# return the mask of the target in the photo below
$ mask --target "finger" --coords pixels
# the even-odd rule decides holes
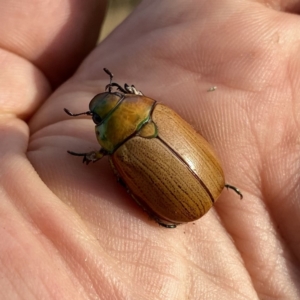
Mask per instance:
[[[19,294],[24,299],[34,299],[33,295],[39,295],[37,299],[103,299],[103,290],[109,295],[118,294],[118,299],[127,299],[134,289],[135,281],[129,279],[128,273],[124,271],[123,266],[116,267],[115,258],[108,254],[109,250],[101,247],[99,240],[78,215],[75,208],[69,202],[65,203],[58,198],[45,184],[25,156],[28,139],[28,128],[24,122],[10,117],[1,117],[0,122],[1,141],[0,146],[0,193],[1,197],[0,214],[0,234],[1,238],[0,249],[0,286],[5,288],[0,290],[0,299],[20,299]],[[58,157],[52,165],[61,164],[63,158]],[[129,298],[132,299],[146,299],[145,291],[141,290],[141,298]],[[109,230],[105,230],[105,242],[109,239]],[[40,157],[43,161],[47,155],[44,151]],[[78,298],[78,289],[80,285],[80,295]],[[100,234],[103,240],[104,235]]]
[[[293,13],[298,14],[300,10],[300,1],[298,0],[255,0],[252,2],[257,2],[262,4],[266,6],[275,10],[283,11]]]
[[[27,0],[25,1],[2,1],[0,4],[0,21],[1,19],[0,33],[1,39],[0,46],[8,52],[15,53],[36,65],[49,78],[52,85],[56,85],[71,74],[85,55],[94,47],[98,36],[100,25],[104,17],[105,0],[100,1],[96,0],[86,1],[62,1],[58,0],[49,2]]]

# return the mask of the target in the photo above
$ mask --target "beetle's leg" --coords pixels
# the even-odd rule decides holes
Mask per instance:
[[[167,228],[172,229],[178,227],[176,226],[181,224],[180,223],[174,224],[176,223],[168,223],[168,220],[167,223],[166,223],[157,216],[153,215],[153,213],[149,213],[150,217],[154,219],[159,225],[164,227]]]
[[[159,225],[164,227],[167,228],[172,229],[177,227],[177,225],[173,224],[166,224],[161,222],[157,220],[155,220]]]
[[[143,96],[142,92],[136,89],[134,85],[129,86],[126,82],[124,85],[124,89],[128,92],[126,93],[137,95]]]
[[[117,83],[113,82],[114,83],[111,83],[107,85],[106,85],[105,89],[107,90],[108,89],[110,93],[111,91],[111,87],[117,87],[117,90],[121,91],[123,93],[127,93],[127,91],[121,86]]]
[[[83,156],[83,163],[86,163],[87,165],[91,162],[95,162],[102,158],[103,156],[107,155],[107,152],[105,150],[101,149],[98,151],[94,151],[86,153],[78,153],[71,151],[66,151],[70,154],[76,156]]]
[[[87,115],[91,116],[92,114],[92,112],[90,111],[85,112],[81,113],[79,113],[75,114],[69,111],[68,109],[64,108],[64,111],[70,116],[74,117],[82,115]]]
[[[225,184],[225,186],[227,189],[231,189],[235,191],[240,197],[242,200],[243,198],[243,196],[240,190],[234,186],[227,184]]]
[[[117,182],[121,185],[126,189],[129,194],[130,192],[125,182],[121,177],[118,172],[113,163],[111,157],[109,157],[109,162],[111,166],[115,176],[117,177]]]

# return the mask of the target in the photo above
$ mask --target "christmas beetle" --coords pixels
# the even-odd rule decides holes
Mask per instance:
[[[64,109],[67,114],[73,117],[85,114],[92,117],[98,141],[101,146],[100,150],[87,153],[79,153],[68,151],[72,155],[83,156],[83,163],[94,162],[107,155],[113,169],[119,180],[126,188],[133,198],[154,220],[164,227],[173,228],[182,223],[190,222],[201,218],[213,205],[225,187],[233,190],[242,198],[242,193],[235,187],[225,183],[223,170],[209,143],[200,135],[185,121],[170,108],[152,99],[145,96],[132,85],[125,84],[124,87],[112,81],[114,75],[104,67],[104,71],[110,76],[110,82],[106,87],[104,93],[97,94],[90,102],[88,112],[73,114],[69,110]]]

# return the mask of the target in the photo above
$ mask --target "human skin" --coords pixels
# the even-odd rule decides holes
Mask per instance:
[[[105,40],[88,55],[96,42],[106,3],[99,1],[62,0],[42,1],[0,1],[0,58],[1,62],[0,99],[0,200],[0,299],[191,299],[300,299],[300,205],[299,201],[300,151],[299,121],[300,117],[300,34],[299,1],[175,0],[146,0]],[[81,163],[81,159],[68,154],[67,150],[85,152],[100,149],[95,137],[93,121],[88,117],[71,118],[63,112],[65,107],[75,113],[87,111],[89,102],[94,95],[103,91],[109,80],[102,67],[112,70],[115,82],[133,84],[146,95],[173,108],[212,144],[222,163],[227,182],[236,186],[244,193],[243,201],[232,191],[224,190],[215,206],[200,220],[171,229],[160,227],[143,212],[117,182],[106,158],[88,166]],[[214,92],[206,92],[212,86],[218,86]]]

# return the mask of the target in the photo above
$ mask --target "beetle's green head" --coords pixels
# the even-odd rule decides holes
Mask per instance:
[[[124,96],[121,94],[117,92],[113,93],[109,92],[105,92],[103,93],[97,94],[90,102],[89,107],[90,113],[95,124],[97,125],[101,124],[104,120],[110,116],[121,101],[123,100]]]

